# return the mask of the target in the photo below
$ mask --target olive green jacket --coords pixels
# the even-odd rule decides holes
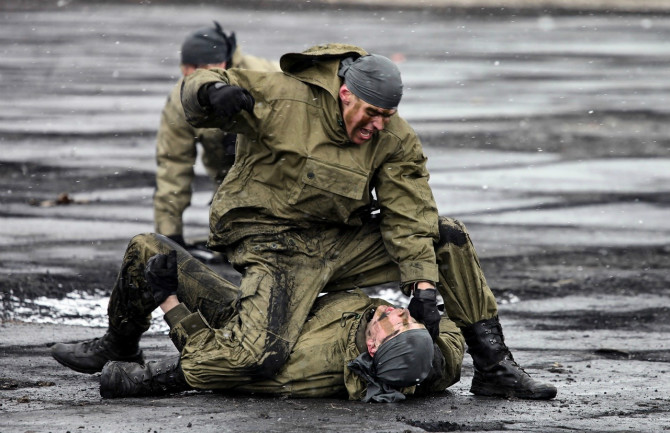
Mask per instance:
[[[330,293],[317,299],[288,360],[274,378],[267,379],[239,376],[236,384],[231,383],[230,378],[221,379],[214,363],[208,362],[225,336],[221,335],[222,329],[212,329],[199,312],[191,313],[183,303],[171,310],[165,317],[171,329],[170,336],[182,354],[181,365],[188,383],[200,389],[231,389],[246,392],[297,397],[313,397],[346,396],[354,401],[364,397],[367,389],[366,382],[347,368],[347,364],[367,349],[364,336],[368,312],[380,305],[389,305],[385,300],[370,298],[358,289],[351,292],[340,292]],[[458,328],[445,315],[440,324],[440,337],[436,343],[440,353],[433,359],[433,371],[421,386],[402,389],[404,394],[440,392],[459,380],[464,350],[464,340]]]
[[[210,211],[210,248],[220,250],[249,234],[320,224],[362,225],[361,216],[374,200],[373,189],[381,210],[381,228],[386,248],[399,267],[402,284],[419,280],[438,281],[438,273],[433,244],[438,238],[438,213],[428,181],[429,177],[421,144],[414,130],[398,115],[392,116],[386,128],[362,146],[350,143],[343,124],[338,95],[341,82],[337,72],[341,58],[368,54],[363,50],[352,45],[331,44],[312,48],[302,53],[285,54],[279,62],[283,72],[272,73],[247,70],[200,70],[185,79],[182,91],[182,102],[188,122],[199,127],[217,127],[239,134],[236,162],[215,195]],[[256,100],[253,115],[243,111],[230,119],[220,119],[198,101],[198,90],[207,83],[222,81],[248,89]]]
[[[196,143],[202,144],[202,162],[209,176],[218,187],[234,162],[234,153],[235,135],[226,133],[217,128],[209,129],[194,128],[186,122],[180,100],[181,79],[173,88],[167,100],[162,112],[157,138],[156,159],[157,159],[156,188],[153,200],[154,206],[154,220],[156,232],[167,236],[183,235],[183,212],[191,203],[193,176],[197,153]],[[237,48],[231,61],[233,67],[271,71],[279,70],[278,63],[243,54]]]

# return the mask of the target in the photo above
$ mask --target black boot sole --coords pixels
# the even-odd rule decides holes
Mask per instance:
[[[82,368],[81,366],[69,362],[65,359],[60,358],[56,353],[52,353],[53,358],[62,365],[67,367],[75,371],[80,373],[91,374],[97,373],[102,371],[102,366],[98,368]]]
[[[557,394],[557,390],[552,386],[544,386],[534,392],[531,392],[527,390],[518,390],[506,388],[503,388],[499,385],[481,382],[473,380],[471,387],[470,392],[476,395],[492,397],[513,398],[539,400],[546,400],[553,399]]]
[[[70,362],[65,356],[61,356],[61,353],[53,350],[53,347],[51,353],[54,359],[62,365],[67,367],[77,372],[82,373],[89,374],[93,374],[101,372],[107,360],[106,360],[99,366],[94,366],[88,367],[78,364]],[[143,365],[144,363],[143,352],[140,350],[138,354],[126,358],[122,358],[114,359],[121,361],[138,363]]]

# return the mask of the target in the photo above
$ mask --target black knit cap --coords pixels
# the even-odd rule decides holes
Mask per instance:
[[[185,40],[182,45],[181,52],[181,64],[199,65],[216,64],[224,62],[228,62],[229,65],[236,48],[236,42],[235,33],[231,31],[230,35],[226,35],[218,22],[213,21],[215,27],[209,27],[200,29],[190,34]]]

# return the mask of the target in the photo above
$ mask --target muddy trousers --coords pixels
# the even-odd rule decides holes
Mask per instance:
[[[317,296],[322,292],[345,290],[357,287],[367,287],[399,280],[398,267],[385,250],[378,224],[372,222],[361,227],[347,228],[320,227],[316,229],[296,230],[270,235],[258,235],[245,238],[227,252],[229,260],[243,275],[240,286],[234,286],[164,237],[152,234],[135,236],[128,246],[121,271],[110,300],[109,311],[110,328],[126,335],[139,335],[149,327],[149,314],[154,306],[143,276],[144,265],[152,255],[178,249],[179,285],[177,296],[191,311],[199,310],[211,329],[193,336],[182,352],[182,362],[189,385],[200,388],[224,388],[238,384],[240,377],[272,377],[286,361],[299,335]],[[440,277],[438,289],[445,302],[445,313],[460,327],[495,316],[498,312],[495,299],[486,283],[473,246],[465,227],[454,219],[440,218],[440,240],[436,246]]]

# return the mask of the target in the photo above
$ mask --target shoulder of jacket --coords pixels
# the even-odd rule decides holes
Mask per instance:
[[[398,140],[399,144],[414,139],[418,139],[418,136],[414,130],[405,119],[397,115],[392,117],[390,122],[385,126],[383,131],[380,134],[388,139]]]
[[[269,72],[280,71],[279,63],[278,62],[255,56],[246,54],[240,54],[238,48],[233,58],[231,68],[249,69]]]
[[[246,88],[253,92],[258,91],[261,98],[268,102],[285,100],[288,101],[297,101],[311,105],[320,106],[322,103],[321,99],[317,96],[316,91],[311,84],[288,74],[281,72],[268,72],[255,70],[239,69],[226,70],[228,76],[239,86]]]

